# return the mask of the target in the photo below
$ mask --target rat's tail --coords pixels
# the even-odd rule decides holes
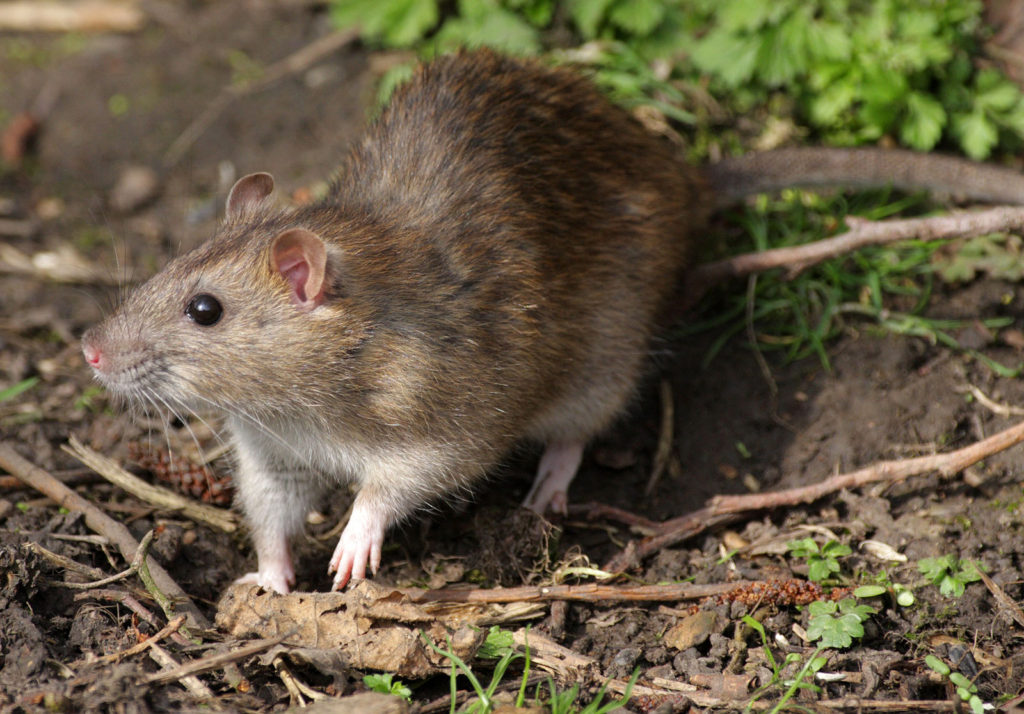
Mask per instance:
[[[779,149],[726,159],[704,168],[718,208],[734,204],[745,196],[787,188],[832,186],[853,188],[890,186],[903,190],[927,190],[961,200],[999,204],[1024,204],[1024,173],[1009,168],[976,162],[963,158],[895,149],[869,148],[811,148]]]

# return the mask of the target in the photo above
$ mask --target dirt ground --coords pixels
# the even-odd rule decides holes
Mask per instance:
[[[249,542],[152,508],[102,480],[60,449],[71,435],[111,458],[130,462],[132,442],[193,448],[179,423],[164,427],[134,421],[96,392],[77,339],[111,307],[124,274],[141,279],[210,233],[232,180],[250,171],[272,171],[283,194],[300,199],[327,177],[361,127],[373,99],[376,58],[356,44],[342,48],[304,70],[228,103],[176,164],[166,165],[167,151],[188,125],[251,66],[268,66],[328,32],[327,18],[295,2],[158,3],[144,30],[121,35],[0,35],[0,125],[9,126],[22,111],[36,111],[42,128],[22,163],[0,171],[0,246],[28,256],[70,248],[98,273],[62,283],[17,267],[10,253],[0,254],[0,390],[35,376],[39,384],[0,405],[0,435],[24,457],[66,481],[140,537],[160,522],[165,525],[153,554],[210,619],[225,587],[256,564]],[[715,495],[804,485],[884,459],[904,458],[960,448],[1010,426],[1020,417],[997,413],[966,392],[972,385],[999,404],[1024,405],[1024,384],[997,376],[981,361],[916,338],[883,336],[855,323],[829,349],[833,370],[827,373],[817,360],[770,364],[777,397],[750,352],[734,339],[707,369],[700,364],[715,335],[670,341],[634,411],[589,453],[571,494],[574,502],[610,504],[658,522],[694,511]],[[933,711],[953,710],[954,689],[923,662],[928,653],[958,664],[985,702],[1003,704],[1024,692],[1024,649],[1020,629],[982,582],[971,583],[960,599],[945,598],[917,572],[917,560],[949,554],[979,561],[1011,600],[1020,602],[1024,540],[1020,447],[986,459],[957,477],[919,476],[892,487],[857,489],[802,506],[763,512],[651,555],[629,575],[634,583],[755,581],[806,577],[799,560],[785,555],[786,541],[831,533],[854,549],[842,566],[847,577],[880,575],[915,588],[916,603],[907,609],[881,598],[861,640],[848,650],[832,650],[823,671],[848,675],[794,699],[807,707],[820,700],[878,711],[881,702],[928,700]],[[26,546],[30,542],[110,574],[126,566],[110,548],[81,537],[92,533],[80,517],[23,486],[3,480],[0,499],[0,711],[163,711],[201,708],[181,684],[145,680],[158,667],[144,654],[102,664],[94,658],[124,650],[164,625],[145,622],[109,593],[71,591],[60,583],[73,577]],[[773,603],[704,605],[718,615],[694,641],[675,648],[664,636],[684,618],[690,603],[576,602],[547,608],[532,626],[597,665],[583,681],[586,701],[604,678],[627,679],[636,666],[652,692],[631,702],[631,711],[684,711],[702,706],[655,682],[700,682],[702,676],[747,675],[739,694],[717,693],[719,710],[742,706],[771,675],[756,635],[738,636],[740,616],[754,614],[789,643],[771,641],[777,659],[814,650],[797,635],[807,616],[794,607]],[[539,582],[528,566],[536,551],[511,552],[519,534],[514,508],[529,487],[537,453],[525,447],[471,500],[460,500],[407,525],[391,537],[377,582],[391,586],[439,586],[456,581],[511,586]],[[204,707],[232,711],[282,711],[293,700],[273,664],[254,656],[237,662],[249,686],[232,689],[218,671],[201,676],[217,697]],[[934,296],[929,315],[965,319],[1010,316],[1024,330],[1024,286],[984,278]],[[582,552],[596,567],[642,536],[616,520],[575,515],[561,523],[554,561]],[[674,399],[673,464],[648,497],[643,494],[659,439],[659,377],[668,379]],[[310,538],[297,546],[299,590],[327,590],[323,567],[334,543]],[[977,327],[956,336],[988,357],[1013,366],[1024,360],[1019,342]],[[330,678],[309,664],[294,669],[309,685],[337,695],[360,691],[363,672],[345,667]],[[447,677],[436,677],[417,686],[413,710],[447,710]],[[132,199],[118,183],[139,166],[155,170],[157,191]],[[860,546],[867,539],[891,545],[907,562],[883,563]],[[324,505],[326,520],[309,531],[323,534],[345,511],[347,496]],[[179,662],[204,654],[168,643]],[[216,441],[195,424],[208,449]],[[760,701],[778,699],[778,686]]]

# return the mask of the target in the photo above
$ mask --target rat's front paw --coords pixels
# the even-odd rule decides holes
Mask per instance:
[[[380,563],[384,532],[383,528],[367,528],[358,523],[354,514],[343,532],[329,564],[328,574],[335,573],[332,589],[338,590],[345,586],[351,579],[362,579],[366,577],[366,569],[369,564],[371,572],[376,573]]]
[[[265,590],[276,592],[283,595],[287,595],[295,583],[294,571],[290,568],[262,569],[258,572],[251,572],[235,580],[235,584],[256,584]]]
[[[295,585],[295,576],[289,577],[281,573],[247,573],[233,583],[237,585],[244,585],[251,584],[258,585],[265,590],[272,590],[276,593],[286,595],[292,591],[292,586]]]

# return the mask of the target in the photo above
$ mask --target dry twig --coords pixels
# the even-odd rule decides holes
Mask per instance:
[[[133,560],[140,545],[123,524],[113,519],[90,502],[70,489],[44,470],[33,465],[22,457],[7,442],[0,442],[0,466],[32,487],[51,498],[59,505],[71,511],[82,513],[87,525],[96,532],[106,536],[118,549],[125,560]],[[162,591],[175,601],[177,609],[188,618],[190,627],[209,629],[210,624],[187,595],[161,566],[155,562],[150,562],[150,570],[154,580]]]
[[[136,3],[116,2],[108,0],[89,0],[73,3],[38,0],[24,0],[0,3],[0,29],[21,32],[134,32],[142,28],[144,15]]]
[[[169,622],[165,627],[150,637],[122,651],[99,657],[96,661],[102,663],[115,662],[142,652],[170,636],[178,631],[185,621],[185,616],[177,616]]]
[[[75,437],[71,435],[68,446],[61,446],[65,451],[81,461],[101,475],[138,498],[159,508],[178,512],[186,517],[206,524],[228,533],[234,532],[238,526],[238,518],[233,512],[201,503],[164,488],[149,483],[124,470],[119,464],[80,443]]]
[[[283,78],[302,71],[331,53],[347,45],[357,39],[359,34],[357,29],[337,31],[320,38],[285,58],[269,66],[260,78],[245,84],[226,86],[221,92],[169,147],[164,156],[163,162],[166,168],[174,166],[227,107],[235,100],[264,89]]]
[[[648,602],[690,600],[716,596],[748,583],[741,581],[727,583],[702,585],[684,583],[661,585],[627,586],[609,586],[593,584],[515,587],[511,588],[471,589],[449,588],[425,591],[413,589],[400,590],[412,603],[442,602],[487,603],[505,603],[559,600],[586,602],[619,602],[623,601]]]
[[[651,553],[683,541],[697,534],[734,520],[742,513],[790,506],[812,502],[837,491],[861,487],[876,482],[897,483],[910,477],[936,471],[948,478],[983,459],[1024,441],[1024,421],[992,436],[956,451],[902,460],[884,461],[850,473],[836,475],[816,484],[774,492],[732,496],[719,496],[712,499],[709,505],[696,512],[662,523],[658,533],[639,542],[633,541],[601,569],[611,572],[622,572],[635,566]]]
[[[214,700],[214,693],[193,673],[186,671],[187,666],[181,667],[166,650],[155,643],[149,646],[149,653],[152,659],[166,670],[150,676],[147,681],[148,682],[161,675],[166,675],[170,678],[161,680],[163,684],[174,681],[178,681],[196,698],[202,700]]]
[[[145,683],[166,684],[190,675],[194,675],[219,669],[230,663],[233,663],[264,651],[282,642],[294,633],[288,632],[273,638],[258,640],[235,650],[219,653],[178,666],[169,671],[159,672],[146,677]]]
[[[824,260],[846,254],[865,246],[885,244],[909,239],[942,240],[1024,229],[1024,207],[1004,206],[978,211],[957,211],[947,215],[923,218],[874,221],[847,217],[847,224],[851,227],[846,233],[804,245],[749,253],[698,266],[687,276],[685,305],[694,305],[709,288],[729,278],[742,277],[774,268],[785,268],[787,279],[791,279],[804,270]]]
[[[977,562],[974,566],[982,581],[993,596],[997,602],[1001,610],[1017,623],[1018,626],[1024,628],[1024,610],[1010,597],[1006,594],[1004,590],[987,575]]]
[[[672,453],[673,438],[675,429],[674,416],[674,402],[672,388],[668,380],[662,379],[660,386],[661,417],[658,444],[653,463],[651,473],[644,491],[646,497],[650,496],[667,466]]]

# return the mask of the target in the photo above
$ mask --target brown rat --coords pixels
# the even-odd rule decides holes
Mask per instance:
[[[85,357],[111,392],[183,413],[213,407],[226,413],[237,451],[239,499],[254,536],[259,570],[243,579],[286,593],[295,582],[288,540],[301,529],[304,516],[321,493],[347,479],[359,485],[352,514],[330,562],[336,588],[377,568],[386,528],[443,494],[468,489],[523,439],[547,445],[525,505],[539,511],[565,509],[566,493],[587,442],[619,416],[633,394],[650,345],[688,260],[693,237],[722,196],[803,182],[785,167],[798,160],[811,182],[854,183],[867,169],[847,166],[846,177],[819,177],[827,154],[776,155],[749,186],[731,187],[746,175],[741,162],[706,170],[691,167],[576,74],[479,51],[440,58],[418,70],[352,151],[326,198],[312,205],[282,210],[270,204],[273,181],[267,173],[241,178],[228,196],[225,222],[210,241],[173,261],[82,339]],[[1017,175],[1017,199],[1024,197],[1024,183]]]

